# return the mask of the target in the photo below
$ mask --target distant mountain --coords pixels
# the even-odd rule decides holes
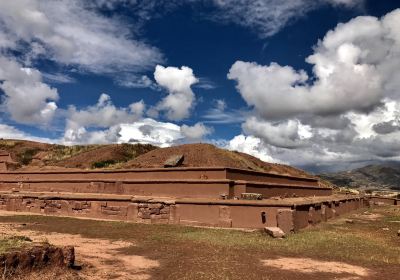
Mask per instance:
[[[360,189],[385,189],[400,190],[400,163],[396,162],[391,162],[391,163],[368,165],[364,167],[355,169],[349,171],[345,171],[334,173],[327,173],[319,174],[320,177],[338,186],[343,187],[348,187]]]

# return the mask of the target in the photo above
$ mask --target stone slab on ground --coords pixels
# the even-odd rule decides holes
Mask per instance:
[[[264,230],[267,234],[274,238],[283,238],[285,237],[285,233],[278,227],[265,227]]]

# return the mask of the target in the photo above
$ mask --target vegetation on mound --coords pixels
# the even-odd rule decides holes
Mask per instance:
[[[0,139],[0,150],[8,151],[11,155],[12,159],[26,168],[35,167],[45,167],[50,166],[68,168],[119,168],[123,163],[133,159],[138,156],[149,151],[156,149],[156,147],[148,144],[120,144],[98,145],[81,145],[69,146],[48,144],[29,141],[17,140],[12,140]]]
[[[3,254],[8,252],[22,247],[28,244],[33,241],[28,237],[24,236],[13,236],[11,237],[6,237],[0,238],[0,254]]]

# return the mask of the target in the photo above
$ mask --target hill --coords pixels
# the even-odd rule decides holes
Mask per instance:
[[[312,176],[302,170],[287,165],[268,163],[257,158],[247,154],[234,151],[231,151],[219,148],[210,144],[187,144],[183,145],[157,149],[141,155],[123,165],[126,168],[159,168],[164,166],[164,162],[170,157],[174,155],[184,155],[184,159],[182,167],[226,167],[246,169],[259,171],[309,177]]]
[[[328,173],[320,174],[319,176],[324,179],[332,183],[341,187],[348,187],[360,189],[381,190],[383,189],[400,190],[400,164],[395,164],[382,164],[368,165],[364,167],[355,169],[348,171],[339,172],[335,173]]]
[[[81,168],[85,169],[117,166],[124,162],[131,160],[137,156],[157,148],[155,146],[138,144],[120,144],[98,145],[86,145],[68,146],[49,144],[30,141],[18,140],[10,140],[0,139],[0,149],[9,152],[13,160],[19,163],[24,170],[37,169],[72,168]]]
[[[10,153],[13,160],[17,162],[21,165],[20,170],[42,170],[66,168],[92,169],[101,168],[117,169],[120,168],[150,168],[163,167],[166,160],[172,156],[179,155],[184,155],[183,167],[228,167],[245,169],[297,176],[314,177],[302,170],[287,165],[270,163],[264,162],[257,158],[243,153],[222,149],[209,144],[188,144],[166,148],[158,148],[154,146],[146,144],[119,144],[97,145],[85,145],[67,146],[50,144],[19,140],[10,140],[0,139],[0,150],[4,150]]]

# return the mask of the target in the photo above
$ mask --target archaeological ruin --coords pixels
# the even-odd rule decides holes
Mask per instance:
[[[306,227],[332,218],[367,205],[370,199],[359,195],[333,194],[332,189],[320,183],[317,178],[310,176],[297,176],[226,167],[186,167],[121,169],[113,170],[47,170],[27,171],[13,170],[14,163],[8,153],[1,151],[0,156],[0,209],[14,211],[53,215],[108,219],[155,224],[159,223],[234,228],[255,228],[278,227],[286,233],[294,232]]]

